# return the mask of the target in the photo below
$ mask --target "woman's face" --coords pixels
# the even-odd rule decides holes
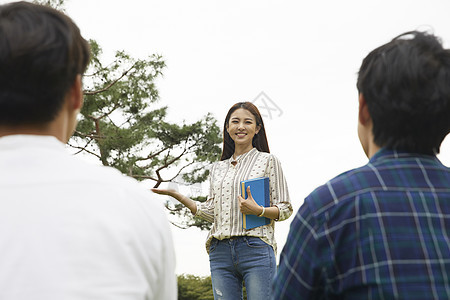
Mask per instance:
[[[234,142],[236,146],[250,147],[252,144],[252,140],[255,134],[259,133],[260,127],[256,125],[256,121],[254,115],[249,111],[243,108],[237,108],[231,115],[229,121],[227,125],[227,131]]]

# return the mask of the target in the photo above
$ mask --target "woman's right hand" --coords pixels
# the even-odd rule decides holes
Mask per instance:
[[[175,196],[177,192],[176,190],[172,189],[164,189],[152,188],[151,191],[157,194],[164,195],[172,196],[172,197],[176,198]]]
[[[195,215],[197,211],[197,206],[194,201],[187,197],[181,194],[177,191],[173,189],[163,189],[151,188],[152,192],[162,195],[166,195],[170,196],[174,198],[184,205]]]

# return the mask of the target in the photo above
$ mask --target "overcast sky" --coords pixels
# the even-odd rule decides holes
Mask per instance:
[[[442,38],[446,47],[450,47],[450,0],[371,1],[359,0],[344,1],[326,0],[322,1],[212,0],[159,0],[67,0],[66,11],[79,26],[85,37],[97,40],[104,49],[106,62],[118,50],[125,50],[136,57],[144,58],[153,53],[162,54],[167,64],[162,78],[157,81],[161,104],[169,106],[169,117],[173,120],[195,121],[210,111],[222,123],[230,106],[239,101],[255,101],[264,116],[270,149],[281,161],[287,178],[294,210],[298,209],[306,196],[315,188],[345,170],[363,165],[367,160],[357,138],[357,104],[356,75],[362,60],[370,51],[403,32],[417,29],[430,30]],[[209,275],[209,262],[204,246],[207,233],[196,229],[180,230],[173,228],[177,257],[177,274],[188,273],[198,275]],[[292,218],[276,224],[276,235],[281,253]],[[450,166],[450,141],[448,136],[441,150],[440,160]],[[273,110],[269,112],[264,106],[264,100]]]

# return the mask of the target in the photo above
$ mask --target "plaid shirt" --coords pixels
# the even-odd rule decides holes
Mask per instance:
[[[317,189],[307,197],[292,223],[286,244],[281,254],[279,269],[273,285],[275,299],[450,299],[450,169],[441,164],[437,157],[398,152],[382,149],[373,156],[367,165],[340,175]]]

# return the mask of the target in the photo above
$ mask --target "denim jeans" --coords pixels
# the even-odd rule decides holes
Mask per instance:
[[[270,299],[271,283],[276,271],[276,261],[273,248],[258,237],[245,237],[234,237],[229,239],[221,240],[213,239],[211,243],[209,256],[213,291],[215,300],[234,300],[243,299],[243,282],[245,282],[246,291],[248,300],[261,300]]]

